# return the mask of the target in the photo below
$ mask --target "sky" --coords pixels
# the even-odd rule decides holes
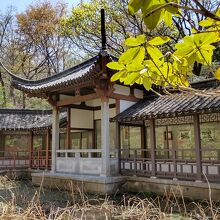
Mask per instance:
[[[6,11],[8,7],[13,6],[17,11],[18,12],[24,12],[27,6],[33,3],[38,2],[40,1],[38,0],[0,0],[0,11],[4,12],[5,11]],[[55,3],[59,1],[59,2],[63,2],[67,3],[69,8],[71,8],[71,6],[76,5],[81,2],[79,1],[81,0],[61,0],[63,1],[55,0],[50,0],[50,2]]]

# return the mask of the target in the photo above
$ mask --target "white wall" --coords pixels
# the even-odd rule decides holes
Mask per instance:
[[[76,128],[88,128],[92,129],[93,127],[93,111],[87,110],[75,109],[71,109],[71,127]]]

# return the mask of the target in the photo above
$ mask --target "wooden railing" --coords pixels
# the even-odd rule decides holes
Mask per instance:
[[[19,169],[50,169],[51,163],[51,153],[50,151],[40,150],[35,150],[31,152],[29,151],[18,151],[13,150],[15,151],[0,151],[0,170]]]
[[[30,159],[30,161],[31,159],[30,164],[31,167],[29,168],[36,169],[44,169],[49,170],[51,167],[51,151],[41,150],[36,150],[31,153]]]
[[[174,148],[170,149],[157,149],[153,152],[148,149],[120,149],[120,166],[119,168],[122,175],[133,175],[150,177],[153,176],[161,178],[172,178],[186,180],[198,180],[198,175],[197,171],[198,163],[195,157],[195,149],[177,149]],[[220,182],[220,158],[218,158],[219,153],[219,149],[205,149],[200,151],[202,156],[201,163],[202,174],[199,174],[202,176],[202,180],[206,180],[206,178],[211,181],[216,182]],[[205,152],[209,152],[211,151],[215,152],[211,158],[211,156],[207,156]],[[152,156],[153,153],[156,156]]]
[[[21,168],[25,168],[23,169],[29,168],[30,163],[29,158],[29,151],[0,151],[0,169],[8,169]]]

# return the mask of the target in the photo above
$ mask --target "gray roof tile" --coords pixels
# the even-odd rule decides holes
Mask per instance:
[[[121,122],[126,121],[137,120],[141,120],[153,117],[157,118],[161,118],[169,116],[184,114],[186,115],[196,113],[194,112],[200,113],[214,111],[220,111],[220,97],[216,96],[204,96],[193,94],[175,94],[173,95],[166,95],[159,97],[153,97],[144,99],[140,101],[126,110],[115,117],[114,120]]]
[[[36,110],[16,109],[0,109],[0,130],[31,130],[47,128],[52,126],[52,111],[50,110]],[[67,115],[66,112],[61,112],[60,117],[60,121],[61,123],[66,120]]]

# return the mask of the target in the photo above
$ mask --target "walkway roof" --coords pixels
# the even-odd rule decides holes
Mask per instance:
[[[120,122],[137,121],[153,118],[161,118],[178,116],[185,115],[191,115],[197,113],[206,113],[215,112],[220,110],[220,96],[204,96],[193,94],[175,94],[173,95],[165,95],[160,97],[156,97],[148,98],[141,100],[126,110],[115,117],[114,119]]]
[[[40,129],[51,128],[52,126],[52,111],[50,110],[37,110],[17,109],[0,109],[0,130],[36,130]],[[66,112],[62,112],[60,115],[60,123],[62,123],[66,121],[67,116]]]

